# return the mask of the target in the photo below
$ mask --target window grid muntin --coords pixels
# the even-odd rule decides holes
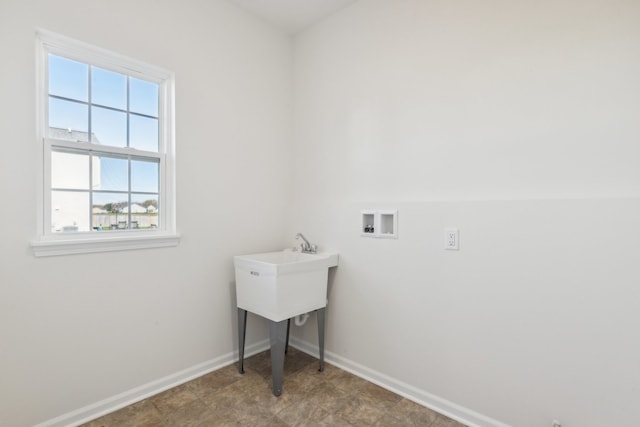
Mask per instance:
[[[129,113],[130,105],[130,76],[127,75],[126,82],[126,107],[127,111],[126,118],[126,139],[127,147],[131,148],[130,147],[130,111]],[[129,177],[129,184],[130,182],[130,175]],[[159,150],[159,145],[158,148]],[[130,167],[129,170],[130,172]],[[130,187],[129,190],[130,192]]]
[[[87,78],[88,90],[88,115],[87,120],[88,118],[88,132],[87,139],[88,143],[92,143],[93,124],[92,123],[93,119],[92,102],[92,68],[91,64],[88,64],[88,74]],[[50,54],[49,57],[50,58],[52,54]]]
[[[97,103],[92,103],[87,101],[83,101],[58,95],[50,94],[48,96],[51,98],[67,101],[71,101],[72,102],[89,106],[94,106],[119,112],[122,112],[133,115],[153,119],[160,119],[160,117],[137,112],[133,111],[129,111],[128,109],[121,109]]]

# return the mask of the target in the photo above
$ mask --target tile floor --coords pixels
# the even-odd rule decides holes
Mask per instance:
[[[285,370],[283,392],[278,399],[271,394],[271,371],[269,350],[245,359],[245,375],[240,375],[235,364],[216,371],[90,422],[83,427],[133,426],[138,427],[245,426],[259,427],[316,426],[385,426],[465,427],[461,424],[327,363],[324,372],[318,372],[318,359],[291,347],[285,359]]]

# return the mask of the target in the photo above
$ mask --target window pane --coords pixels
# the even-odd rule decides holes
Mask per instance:
[[[159,193],[159,165],[158,161],[153,161],[131,160],[131,190],[135,192],[142,192]]]
[[[86,105],[74,102],[56,99],[49,97],[49,136],[52,138],[84,142],[88,141],[88,108]]]
[[[132,195],[131,220],[131,228],[148,229],[158,227],[158,195]]]
[[[62,232],[89,231],[89,192],[56,191],[51,191],[51,224],[53,232]]]
[[[105,231],[110,230],[126,229],[128,226],[128,215],[125,211],[128,204],[127,200],[128,198],[127,194],[115,193],[103,193],[93,192],[92,221],[92,226],[94,230],[101,230]]]
[[[93,170],[93,188],[96,190],[119,191],[128,191],[128,160],[125,158],[121,158],[110,156],[106,156],[94,155]]]
[[[121,147],[127,147],[127,132],[126,113],[93,106],[92,109],[92,142],[103,145]]]
[[[61,189],[74,189],[89,190],[89,155],[81,154],[53,151],[51,154],[51,187]]]
[[[98,104],[114,108],[122,109],[126,109],[126,95],[127,87],[126,76],[121,74],[96,67],[92,67],[92,71],[91,75],[92,85],[91,90],[92,104]]]
[[[88,65],[50,54],[49,57],[49,94],[84,101],[88,101]]]
[[[158,117],[159,93],[159,87],[157,84],[134,78],[130,78],[130,111],[151,116]]]
[[[130,114],[130,147],[140,150],[158,152],[159,148],[158,137],[158,120],[134,115],[135,114]]]

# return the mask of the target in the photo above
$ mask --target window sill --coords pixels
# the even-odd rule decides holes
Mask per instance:
[[[102,236],[98,237],[85,235],[68,236],[58,236],[54,239],[47,239],[45,238],[31,242],[32,251],[36,257],[56,256],[64,255],[116,251],[120,251],[177,246],[180,238],[177,234],[154,234],[122,232],[117,235]]]

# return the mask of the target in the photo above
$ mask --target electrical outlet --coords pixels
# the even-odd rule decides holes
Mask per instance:
[[[459,230],[456,228],[445,229],[444,236],[444,249],[449,250],[459,250]]]

